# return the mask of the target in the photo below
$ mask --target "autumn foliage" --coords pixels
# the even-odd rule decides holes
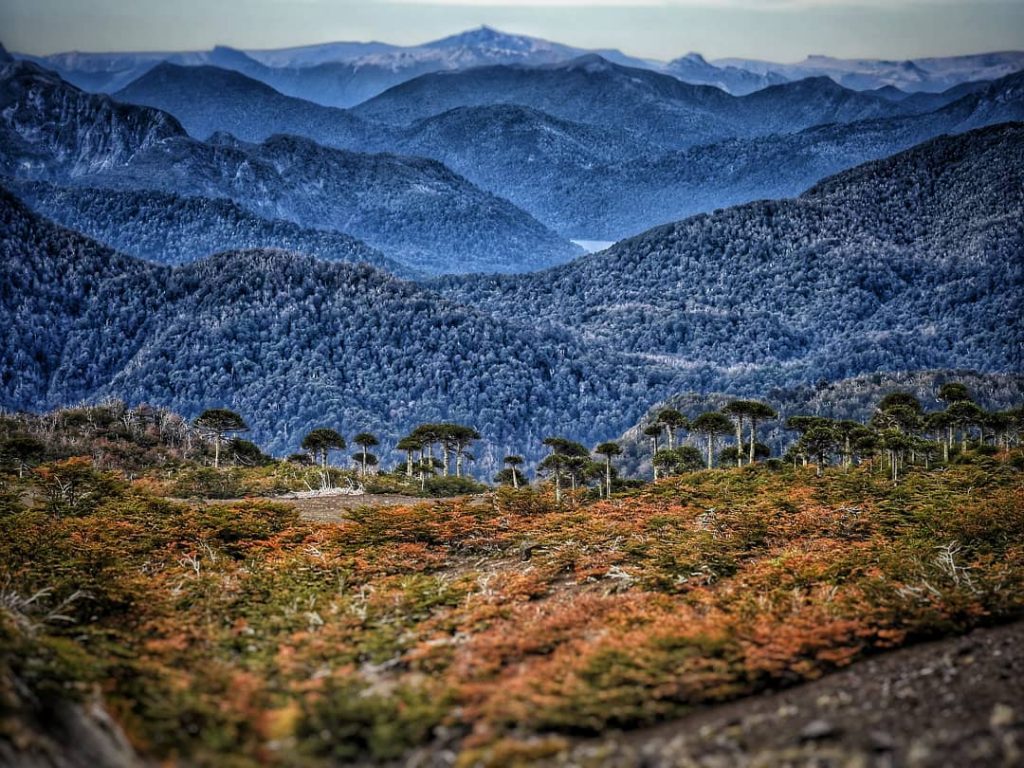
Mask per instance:
[[[356,511],[342,524],[303,523],[292,506],[265,501],[205,505],[170,502],[74,459],[41,467],[6,499],[0,522],[0,640],[7,702],[16,684],[45,697],[99,694],[140,752],[158,759],[202,765],[312,765],[397,758],[418,747],[456,749],[463,764],[505,764],[556,748],[560,739],[657,722],[703,705],[813,678],[887,648],[1015,615],[1024,607],[1024,483],[1012,462],[980,456],[977,462],[910,472],[899,486],[865,468],[829,470],[819,479],[813,469],[756,467],[685,474],[603,501],[566,500],[558,507],[550,494],[530,488],[445,503]],[[7,717],[0,728],[15,729],[18,718]],[[77,483],[73,500],[60,489]]]

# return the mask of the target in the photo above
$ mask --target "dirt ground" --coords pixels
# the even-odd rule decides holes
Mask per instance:
[[[661,726],[577,743],[544,765],[616,768],[976,768],[1024,766],[1024,621],[999,627],[979,629],[963,637],[919,645],[871,658],[817,681],[780,692],[751,697],[697,713]]]
[[[296,499],[284,498],[276,500],[295,505],[304,519],[320,522],[340,522],[349,510],[365,507],[386,507],[412,505],[451,501],[451,498],[432,499],[394,494],[365,494],[361,496],[332,496]]]

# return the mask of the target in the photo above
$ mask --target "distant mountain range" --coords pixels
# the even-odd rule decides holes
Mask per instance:
[[[60,73],[68,81],[89,91],[112,93],[122,88],[162,61],[186,65],[210,65],[239,71],[285,94],[328,106],[350,107],[422,74],[495,65],[537,65],[559,63],[593,52],[617,64],[666,73],[688,83],[715,86],[738,96],[789,81],[824,75],[849,88],[868,91],[888,87],[908,93],[936,93],[967,82],[996,79],[1024,69],[1024,52],[1015,51],[901,61],[838,59],[813,55],[798,63],[786,64],[745,59],[706,60],[694,52],[665,63],[631,56],[616,50],[588,50],[522,35],[507,34],[486,26],[416,46],[399,46],[376,42],[338,42],[283,49],[242,51],[224,47],[190,52],[90,53],[72,52],[29,58]]]
[[[366,152],[387,151],[436,159],[482,188],[507,199],[564,236],[579,239],[618,240],[658,224],[747,200],[795,195],[826,175],[900,150],[937,135],[1024,117],[1020,74],[993,82],[963,84],[940,94],[851,91],[823,77],[768,87],[739,99],[707,86],[690,86],[661,74],[631,69],[593,56],[541,67],[500,66],[422,76],[392,89],[351,111],[336,110],[287,97],[243,75],[214,68],[161,64],[116,95],[119,99],[158,107],[175,115],[198,138],[223,130],[249,141],[263,141],[278,130],[305,136],[323,144]]]
[[[525,106],[565,120],[625,130],[651,143],[667,148],[684,148],[733,137],[746,137],[794,131],[825,122],[843,122],[902,113],[899,102],[842,88],[826,78],[776,86],[742,97],[734,97],[714,87],[688,84],[660,73],[618,65],[593,54],[565,62],[540,66],[502,65],[421,76],[393,88],[353,109],[354,114],[365,119],[392,125],[405,125],[455,108],[507,104]]]
[[[278,451],[292,450],[305,429],[327,422],[351,431],[367,428],[391,439],[416,421],[448,418],[472,422],[489,438],[477,456],[480,468],[491,470],[507,450],[538,457],[540,438],[555,431],[589,443],[623,433],[652,404],[678,391],[722,391],[755,394],[868,372],[936,368],[1020,371],[1024,293],[1024,126],[1013,123],[934,140],[909,151],[832,177],[798,199],[752,203],[658,228],[573,263],[528,275],[442,278],[417,286],[372,268],[276,251],[236,251],[173,267],[135,260],[40,218],[7,193],[0,194],[0,322],[9,332],[0,356],[0,406],[25,409],[110,395],[165,404],[191,414],[214,404],[237,408],[256,428],[258,438]]]
[[[1006,51],[958,56],[924,58],[909,60],[843,59],[820,55],[811,55],[799,63],[785,64],[745,59],[720,59],[713,62],[715,66],[737,68],[757,75],[781,77],[790,80],[821,76],[827,77],[844,86],[859,90],[872,90],[889,86],[907,93],[936,93],[967,82],[997,79],[1024,70],[1024,51]]]
[[[260,218],[291,221],[302,227],[347,233],[417,270],[430,272],[471,271],[503,272],[539,268],[570,259],[583,252],[510,203],[482,190],[435,161],[384,154],[369,154],[326,148],[304,138],[278,135],[256,145],[220,135],[205,143],[189,137],[175,118],[162,111],[114,102],[109,97],[84,93],[31,63],[17,62],[0,67],[0,172],[13,178],[47,181],[66,186],[159,191],[180,196],[228,199]]]

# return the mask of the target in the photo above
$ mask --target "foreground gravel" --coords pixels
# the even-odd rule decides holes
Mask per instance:
[[[976,631],[959,638],[923,644],[869,659],[820,680],[790,690],[752,697],[708,710],[659,727],[577,743],[542,765],[617,768],[898,768],[971,768],[1024,766],[1024,621]]]

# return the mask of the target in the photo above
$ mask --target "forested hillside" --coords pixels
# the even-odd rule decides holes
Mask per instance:
[[[796,200],[759,202],[696,217],[653,230],[569,265],[528,276],[449,279],[436,284],[448,296],[518,322],[543,323],[572,331],[593,342],[673,362],[697,390],[765,388],[880,371],[969,367],[984,371],[1020,370],[1024,267],[1024,126],[1014,123],[932,141],[907,152],[833,177]]]
[[[2,358],[3,408],[35,408],[111,395],[170,406],[189,415],[222,404],[244,413],[259,440],[278,452],[291,452],[308,429],[329,422],[349,432],[372,430],[393,443],[405,430],[420,422],[450,420],[473,424],[489,438],[477,460],[485,472],[497,465],[506,453],[540,454],[542,438],[554,429],[591,441],[622,430],[638,417],[651,393],[670,394],[670,372],[662,366],[591,346],[560,330],[535,331],[454,303],[367,266],[324,262],[282,251],[229,252],[171,269],[119,256],[88,239],[48,223],[5,194],[2,241],[4,280],[0,321],[15,330]]]
[[[172,194],[230,199],[259,217],[288,220],[305,227],[334,230],[355,236],[414,268],[434,273],[481,271],[508,272],[541,267],[571,259],[581,251],[508,202],[483,191],[435,161],[382,154],[372,155],[325,148],[307,139],[279,135],[259,145],[222,141],[206,143],[189,138],[173,117],[150,108],[116,104],[107,97],[85,94],[31,63],[6,64],[0,71],[0,168],[7,176],[121,190],[156,190]]]
[[[4,248],[20,257],[7,259],[5,309],[19,341],[6,350],[5,381],[20,382],[3,405],[32,408],[109,394],[171,406],[187,413],[224,403],[245,414],[274,450],[291,450],[301,432],[327,418],[350,429],[371,428],[392,439],[416,422],[445,419],[473,424],[490,439],[479,460],[490,467],[507,451],[537,457],[540,437],[555,432],[589,442],[620,434],[653,403],[680,391],[758,392],[879,371],[967,368],[988,372],[1020,370],[1024,230],[1023,128],[1012,124],[934,141],[907,153],[834,177],[797,200],[751,204],[661,228],[565,267],[520,277],[447,278],[434,284],[449,300],[371,269],[269,251],[233,252],[170,270],[128,260],[40,220],[7,197]],[[88,268],[67,270],[62,261],[87,256]],[[31,360],[32,377],[15,377],[22,360]]]
[[[61,225],[79,231],[128,255],[166,264],[190,262],[221,251],[257,248],[277,248],[307,254],[323,260],[369,264],[401,277],[423,276],[419,272],[389,258],[358,240],[342,233],[301,227],[289,221],[263,219],[225,199],[188,197],[154,191],[100,189],[77,186],[60,187],[49,183],[10,180],[9,189],[35,211]]]
[[[477,169],[459,165],[460,171],[490,189],[509,189],[508,197],[568,237],[617,240],[659,224],[758,199],[796,196],[823,178],[868,161],[883,158],[944,134],[953,134],[993,124],[1024,119],[1024,76],[1015,75],[985,86],[936,111],[913,115],[816,126],[799,132],[746,139],[731,139],[705,146],[667,153],[624,153],[624,160],[601,165],[563,164],[549,188],[529,163],[517,174],[502,170],[511,164],[498,153],[482,158]],[[516,183],[523,176],[542,186],[518,190]],[[420,152],[432,156],[431,146],[423,145]],[[540,195],[534,189],[549,190]]]

